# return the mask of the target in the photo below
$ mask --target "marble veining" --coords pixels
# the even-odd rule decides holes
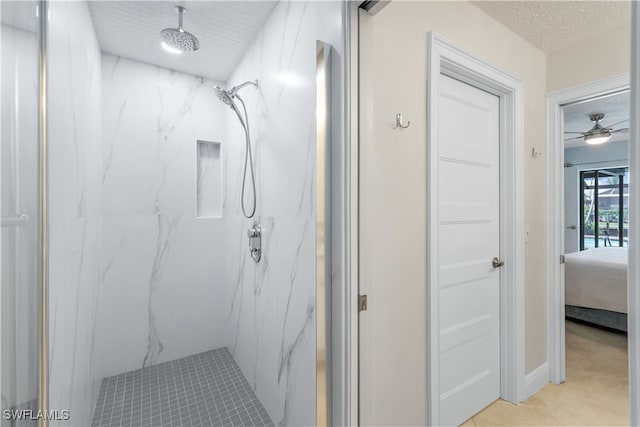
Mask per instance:
[[[74,425],[87,425],[97,394],[97,385],[102,378],[227,346],[271,418],[280,425],[313,425],[315,421],[316,346],[315,341],[315,114],[316,40],[323,39],[342,49],[341,2],[279,2],[226,84],[99,52],[85,2],[53,2],[52,7],[51,72],[59,104],[50,131],[57,144],[50,160],[52,167],[51,294],[51,407],[71,408]],[[212,86],[228,86],[259,78],[260,90],[244,90],[254,147],[258,200],[257,217],[264,229],[262,263],[256,264],[249,257],[246,231],[253,223],[241,215],[240,204],[244,151],[244,132],[231,111],[217,99]],[[223,218],[195,218],[194,211],[198,182],[206,176],[197,174],[197,140],[223,142]],[[82,36],[80,48],[70,41],[71,29]]]
[[[116,123],[114,129],[115,134],[112,140],[108,145],[108,152],[105,159],[103,169],[102,185],[104,186],[106,180],[113,163],[113,153],[118,136],[118,131],[121,125],[123,115],[127,104],[127,100],[123,100],[121,105],[119,109]]]
[[[231,299],[228,313],[230,350],[272,419],[280,425],[312,425],[316,423],[315,410],[316,353],[315,332],[316,312],[315,289],[315,182],[316,141],[315,118],[316,39],[334,43],[341,50],[342,27],[317,24],[321,22],[341,22],[342,6],[339,2],[281,2],[276,7],[262,30],[229,79],[228,87],[257,77],[261,83],[258,91],[247,90],[241,94],[247,105],[254,149],[258,195],[257,216],[264,228],[263,259],[259,265],[248,261],[246,231],[252,223],[242,217],[240,209],[240,189],[243,160],[243,132],[234,115],[228,114],[228,144],[224,153],[226,169],[224,215],[227,222],[226,248],[227,280],[228,293]]]
[[[103,65],[104,119],[103,152],[106,162],[103,196],[103,212],[107,215],[192,215],[196,191],[194,183],[197,140],[224,141],[226,134],[226,106],[217,100],[213,87],[222,83],[184,74],[124,58],[103,54]]]
[[[155,306],[162,269],[170,252],[177,230],[179,222],[179,217],[171,219],[162,216],[158,216],[158,235],[149,286],[148,313],[149,328],[147,351],[143,362],[142,367],[147,367],[155,363],[163,349],[163,345],[160,338],[156,321],[156,306]]]
[[[226,107],[216,99],[213,87],[222,83],[103,53],[102,58],[103,121],[102,152],[104,163],[102,170],[102,245],[100,253],[102,282],[97,310],[96,373],[102,378],[176,359],[227,345],[224,274],[225,268],[224,249],[225,224],[221,218],[195,218],[197,178],[197,141],[224,141],[226,134]],[[115,355],[113,348],[121,349]]]
[[[49,368],[49,384],[50,408],[69,409],[72,418],[71,422],[55,421],[50,425],[84,425],[90,422],[92,409],[95,404],[100,380],[95,370],[96,326],[96,313],[101,277],[99,254],[102,239],[100,214],[102,197],[101,114],[101,55],[86,2],[54,2],[49,5],[48,76],[49,127],[49,173],[50,259],[49,282],[50,291]]]
[[[240,336],[240,324],[242,313],[243,294],[245,281],[244,279],[245,271],[245,267],[247,263],[247,257],[241,251],[238,254],[239,264],[234,282],[233,294],[230,300],[230,305],[228,319],[229,319],[236,324],[231,327],[236,330],[233,336],[233,342],[231,348],[232,354],[235,354],[238,343],[238,340]],[[239,231],[242,236],[244,230],[243,229]],[[243,248],[241,244],[239,248]]]

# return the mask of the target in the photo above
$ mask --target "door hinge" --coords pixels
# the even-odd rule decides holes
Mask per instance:
[[[565,255],[560,255],[560,264],[564,264],[565,262]]]
[[[358,300],[358,312],[359,312],[367,310],[367,295],[359,295]]]

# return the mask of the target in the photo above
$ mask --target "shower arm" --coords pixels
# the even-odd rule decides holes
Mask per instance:
[[[249,85],[252,85],[257,88],[258,86],[258,80],[254,80],[256,81],[247,81],[239,85],[233,87],[229,92],[230,96],[232,97],[236,96],[237,92],[241,89]]]
[[[183,14],[184,14],[186,10],[184,7],[180,6],[176,6],[176,10],[179,15],[179,21],[178,28],[180,32],[184,32],[183,25]]]

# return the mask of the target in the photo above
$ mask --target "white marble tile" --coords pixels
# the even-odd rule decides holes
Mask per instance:
[[[278,324],[279,328],[278,385],[281,405],[284,411],[276,422],[282,425],[315,425],[316,381],[316,331],[315,244],[315,218],[283,221],[283,232],[276,250],[282,260],[278,270],[279,313]]]
[[[338,2],[283,2],[278,4],[229,80],[228,87],[257,78],[260,82],[259,90],[248,88],[240,92],[247,103],[254,154],[258,195],[257,216],[265,228],[265,241],[269,246],[264,252],[264,266],[254,264],[248,255],[246,231],[252,222],[242,218],[240,209],[242,173],[244,161],[244,133],[234,114],[227,114],[229,139],[225,153],[226,175],[224,214],[227,227],[226,247],[227,251],[226,277],[229,302],[229,338],[234,356],[273,420],[278,425],[315,425],[316,342],[315,259],[315,119],[316,40],[333,43],[338,53],[342,51],[342,5]]]
[[[101,168],[101,77],[100,52],[86,2],[63,2],[52,2],[49,7],[48,60],[48,106],[50,253],[50,298],[49,302],[50,324],[49,383],[50,409],[70,409],[71,418],[69,422],[59,421],[51,425],[87,425],[90,421],[100,381],[95,369],[96,315],[98,300],[101,235],[99,218],[101,198],[100,174]]]
[[[224,231],[222,221],[213,219],[190,219],[180,218],[173,246],[161,265],[161,270],[157,277],[157,295],[153,308],[159,314],[156,320],[158,332],[163,340],[164,352],[159,361],[171,360],[226,345],[224,334],[225,320],[225,289],[223,280],[224,262],[223,233]]]
[[[226,133],[226,108],[215,96],[213,86],[219,83],[127,59],[105,54],[103,58],[103,103],[104,117],[102,186],[105,241],[102,256],[104,281],[99,316],[99,340],[103,355],[100,368],[103,376],[116,374],[226,345],[225,320],[224,249],[225,231],[223,219],[196,219],[197,159],[197,140],[221,142],[224,148]],[[117,357],[110,357],[113,348],[123,349]]]
[[[339,2],[285,2],[278,5],[231,78],[231,85],[260,78],[260,91],[247,88],[241,94],[246,98],[254,145],[258,190],[258,217],[264,229],[263,258],[257,265],[249,257],[246,231],[253,221],[241,218],[240,199],[245,138],[234,114],[214,96],[212,81],[104,54],[97,69],[91,40],[70,45],[69,33],[58,32],[54,54],[69,59],[63,64],[84,69],[53,73],[56,79],[82,88],[85,98],[78,93],[60,101],[60,121],[53,128],[58,150],[51,160],[55,196],[52,282],[54,286],[52,377],[57,381],[52,392],[52,405],[69,405],[82,425],[93,407],[92,386],[99,378],[227,345],[273,420],[280,425],[311,425],[315,423],[315,219],[314,215],[315,119],[315,40],[322,39],[342,48],[341,6]],[[222,142],[224,185],[223,219],[196,219],[196,143],[197,139]],[[83,16],[85,3],[54,2]],[[97,77],[102,83],[99,91],[93,86]],[[76,357],[74,364],[62,358],[69,355]]]
[[[98,270],[100,241],[101,237],[99,219],[95,218],[71,219],[52,223],[50,230],[50,292],[49,299],[50,321],[49,384],[50,408],[70,410],[73,425],[86,424],[90,419],[97,394],[100,378],[96,376],[94,355],[96,332],[95,314],[98,301]]]
[[[215,95],[213,87],[221,83],[106,54],[103,56],[104,126],[103,146],[104,168],[102,176],[104,190],[104,215],[194,215],[195,204],[196,160],[196,140],[223,141],[226,135],[225,108]]]
[[[273,218],[261,218],[263,233],[262,247],[264,256],[257,265],[249,256],[246,233],[253,221],[236,217],[226,221],[227,235],[227,261],[234,264],[236,268],[228,268],[226,273],[228,322],[229,347],[236,360],[242,367],[247,380],[258,393],[264,407],[278,408],[277,377],[278,337],[280,332],[277,327],[278,315],[278,301],[276,275],[276,265],[272,262],[275,257],[278,226]]]
[[[106,217],[102,228],[105,236],[102,252],[102,270],[103,280],[98,318],[101,376],[108,376],[197,353],[226,345],[225,324],[224,252],[223,243],[224,228],[221,220],[188,218],[177,216],[126,216],[128,217]],[[112,354],[114,348],[121,349],[117,355]]]
[[[49,104],[48,117],[50,216],[52,221],[69,218],[80,218],[99,214],[100,188],[97,184],[101,167],[101,84],[100,49],[96,40],[91,19],[86,2],[74,2],[60,1],[50,6],[48,50],[48,96]]]

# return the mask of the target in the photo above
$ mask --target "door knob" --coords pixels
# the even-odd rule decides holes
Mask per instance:
[[[568,226],[565,228],[575,230],[577,229],[577,226],[575,225],[570,225],[572,226]]]
[[[492,261],[492,267],[495,268],[493,269],[498,268],[504,265],[504,261],[501,261],[498,257],[494,257]]]

